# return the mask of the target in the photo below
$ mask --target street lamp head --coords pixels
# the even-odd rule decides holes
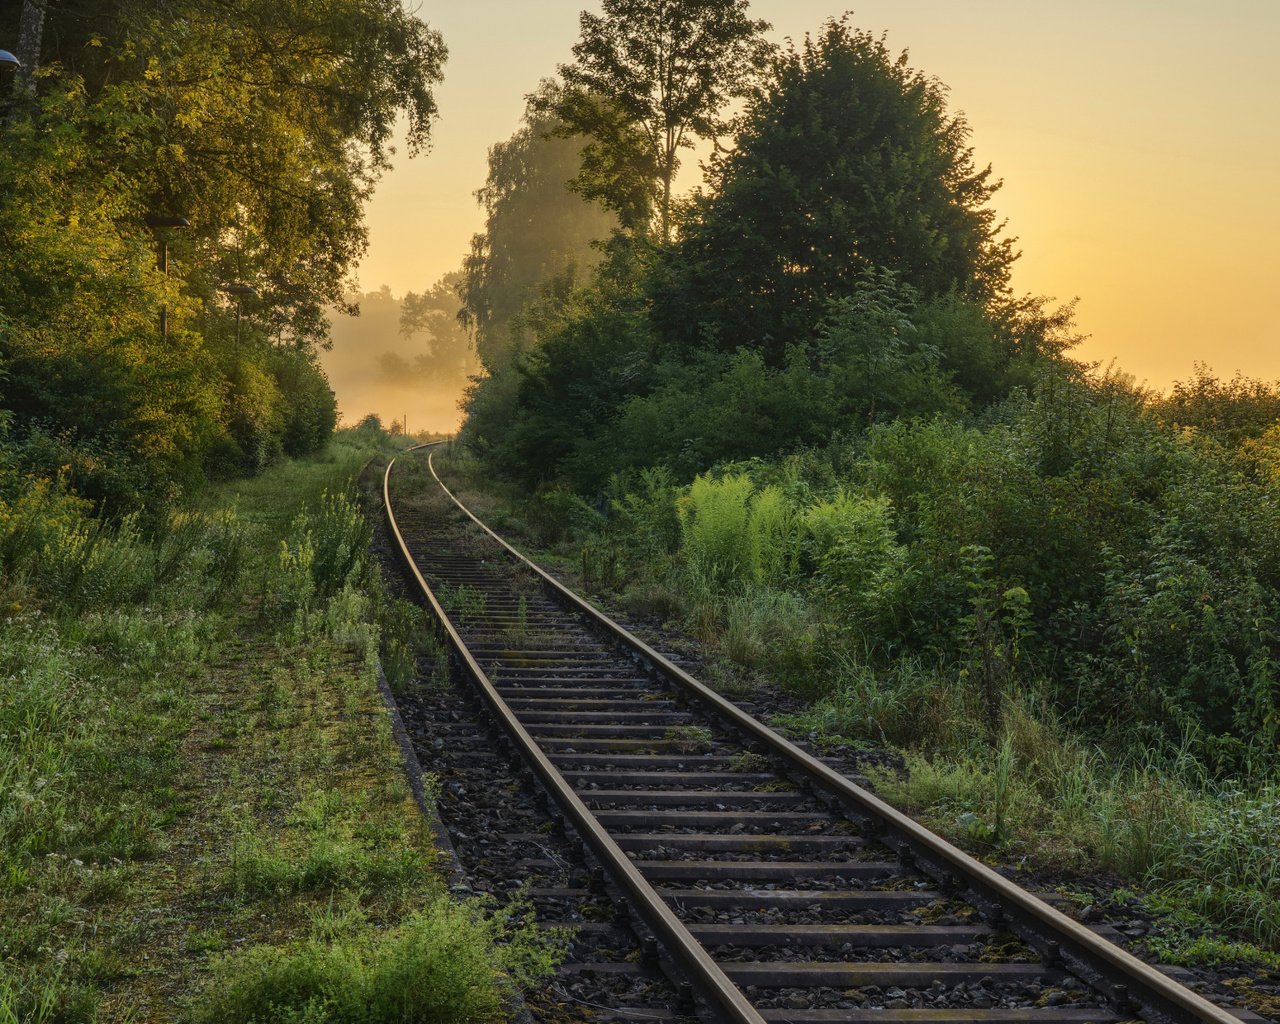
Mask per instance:
[[[220,290],[227,294],[238,297],[251,298],[256,299],[260,297],[259,292],[253,287],[248,285],[236,283],[227,285],[220,286]]]
[[[22,65],[18,58],[9,51],[0,49],[0,68],[14,70],[21,69]]]
[[[186,229],[191,227],[190,222],[185,217],[161,215],[149,215],[145,217],[145,224],[151,228],[171,228]]]

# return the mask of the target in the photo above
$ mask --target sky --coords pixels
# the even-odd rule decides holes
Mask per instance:
[[[891,50],[909,50],[911,64],[948,85],[952,109],[965,112],[978,164],[990,163],[1005,184],[992,203],[1023,252],[1012,277],[1016,292],[1079,300],[1076,323],[1087,337],[1074,355],[1128,373],[1152,388],[1165,389],[1204,362],[1219,374],[1280,379],[1280,259],[1280,85],[1275,52],[1280,43],[1280,2],[1264,0],[868,0],[853,8],[853,24],[886,35]],[[358,272],[362,290],[420,291],[459,264],[483,218],[472,193],[485,181],[487,148],[517,130],[527,93],[570,57],[584,0],[423,0],[418,15],[441,32],[450,51],[430,152],[410,161],[402,150],[367,209],[371,246]],[[756,0],[751,15],[771,21],[773,39],[797,38],[847,9],[827,0]],[[693,165],[682,176],[687,187],[699,177]]]

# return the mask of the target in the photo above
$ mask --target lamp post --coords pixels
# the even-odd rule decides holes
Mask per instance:
[[[156,231],[160,244],[160,253],[157,266],[164,275],[168,277],[168,240],[167,229],[188,229],[192,226],[187,219],[179,216],[159,215],[148,215],[145,219],[146,225]],[[162,305],[160,309],[160,332],[162,342],[167,342],[167,331],[168,325],[167,306]]]
[[[241,305],[244,298],[256,299],[260,297],[258,292],[254,287],[244,284],[237,283],[221,286],[220,290],[227,294],[235,297],[236,303],[236,347],[238,352],[240,344],[241,320]]]

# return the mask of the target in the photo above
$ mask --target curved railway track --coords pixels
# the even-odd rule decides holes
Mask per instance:
[[[609,898],[640,940],[644,962],[659,965],[683,996],[675,1014],[746,1024],[846,1021],[1065,1024],[1135,1019],[1220,1024],[1265,1020],[1253,1013],[1224,1010],[960,851],[712,691],[530,562],[468,511],[437,476],[428,451],[426,469],[456,512],[500,547],[500,554],[447,543],[444,521],[415,521],[411,551],[392,504],[393,459],[382,484],[388,526],[413,582],[442,624],[455,660],[473,683],[503,743],[542,787],[544,813],[588,856],[592,892]]]

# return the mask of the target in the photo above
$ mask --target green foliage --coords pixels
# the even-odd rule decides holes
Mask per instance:
[[[815,587],[842,626],[875,634],[875,623],[893,623],[906,589],[907,549],[897,542],[890,501],[883,497],[858,497],[839,490],[832,498],[814,503],[803,512],[806,556],[816,571]]]
[[[223,958],[192,1020],[260,1024],[271,1022],[382,1022],[439,1024],[504,1020],[502,974],[518,982],[531,982],[549,974],[553,967],[531,927],[499,945],[508,919],[486,912],[479,902],[455,903],[440,897],[396,927],[379,932],[340,937],[328,942],[310,940],[288,948],[257,948]]]
[[[268,579],[269,599],[278,616],[284,619],[310,611],[318,603],[323,604],[350,584],[358,582],[367,570],[370,527],[354,498],[348,492],[326,492],[321,495],[318,508],[313,511],[305,507],[295,515],[287,538],[280,541],[278,557]]]
[[[642,230],[648,226],[639,216],[657,210],[661,240],[669,241],[672,224],[672,182],[679,165],[679,149],[692,147],[697,139],[716,139],[727,131],[720,112],[730,99],[746,96],[768,49],[760,36],[770,25],[747,18],[748,0],[605,0],[600,16],[585,10],[580,16],[581,38],[573,47],[575,62],[558,68],[566,86],[562,93],[541,96],[540,106],[556,111],[565,132],[586,136],[583,171],[573,184],[585,196],[597,199],[619,214],[625,227]],[[645,190],[647,202],[636,201]]]
[[[430,664],[440,655],[445,653],[423,608],[406,600],[396,598],[382,604],[379,616],[381,628],[381,660],[388,682],[395,693],[405,692],[416,679],[418,658]]]
[[[313,360],[296,350],[277,350],[272,353],[271,368],[281,392],[288,397],[281,434],[281,444],[286,455],[297,457],[319,450],[331,435],[337,423],[336,399],[323,373]]]
[[[279,849],[251,833],[241,836],[233,849],[224,884],[226,888],[240,896],[258,899],[277,898],[299,893],[331,891],[338,888],[360,885],[382,887],[406,885],[422,874],[424,867],[422,855],[412,848],[372,849],[368,841],[334,828],[325,828],[317,833],[302,851]]]
[[[578,489],[602,489],[610,474],[662,464],[687,479],[715,464],[774,455],[804,445],[821,446],[837,431],[865,428],[898,417],[964,413],[973,399],[949,381],[942,348],[926,342],[914,318],[934,332],[937,303],[919,303],[916,291],[884,273],[859,277],[851,296],[832,302],[808,344],[789,347],[780,366],[771,366],[764,352],[746,347],[730,353],[706,346],[674,354],[654,332],[645,306],[636,301],[635,288],[652,279],[645,250],[611,248],[612,271],[623,276],[575,296],[539,329],[539,346],[514,369],[481,381],[471,394],[467,432],[485,454],[517,479],[534,484],[567,477]],[[957,347],[949,358],[957,367],[977,371],[964,360],[980,356]],[[984,319],[986,355],[997,352],[991,323]]]
[[[987,203],[999,186],[989,169],[976,168],[963,116],[947,113],[944,86],[891,55],[883,40],[842,20],[829,20],[817,34],[775,56],[769,86],[750,100],[735,149],[714,159],[711,192],[696,199],[673,253],[670,274],[655,297],[655,313],[663,334],[679,344],[693,343],[708,329],[727,348],[745,344],[765,350],[771,363],[780,364],[787,345],[806,338],[830,300],[848,294],[866,271],[890,270],[929,299],[955,293],[982,303],[1002,293],[1015,254]]]
[[[899,746],[949,750],[962,749],[971,737],[967,695],[956,679],[945,677],[917,658],[903,657],[882,668],[855,654],[841,653],[832,657],[827,667],[832,681],[805,712],[781,718],[780,723],[795,731],[814,734],[819,741],[834,742],[879,741]]]
[[[1174,384],[1170,394],[1153,403],[1156,414],[1176,426],[1193,430],[1217,440],[1231,449],[1265,434],[1280,422],[1280,387],[1237,374],[1229,382],[1216,378],[1205,364],[1198,364],[1191,380]]]
[[[750,548],[750,565],[752,582],[758,585],[778,587],[794,576],[798,566],[800,520],[779,485],[770,484],[759,490],[753,497],[747,531]]]
[[[696,477],[688,491],[677,503],[682,539],[682,550],[692,575],[717,587],[729,586],[751,575],[753,560],[753,544],[750,535],[752,483],[746,475],[729,475],[717,480],[707,476]]]
[[[617,456],[612,450],[613,439],[601,436],[597,429],[627,398],[643,389],[653,370],[647,355],[654,348],[633,268],[644,258],[644,250],[622,242],[610,249],[592,291],[549,294],[525,314],[538,342],[522,359],[484,379],[468,394],[466,436],[479,452],[510,475],[530,483],[549,483],[562,475],[603,484]]]
[[[113,516],[141,507],[161,515],[178,490],[196,485],[205,471],[221,476],[257,471],[279,455],[313,452],[330,436],[336,417],[334,399],[314,361],[314,345],[325,337],[324,307],[341,303],[345,279],[365,245],[361,208],[387,159],[387,142],[398,111],[406,112],[411,148],[425,144],[434,107],[430,91],[445,55],[439,37],[392,0],[343,0],[325,5],[236,2],[233,14],[185,0],[162,8],[136,0],[59,3],[47,11],[38,93],[6,114],[6,156],[0,175],[0,372],[5,382],[3,408],[13,413],[9,436],[30,469],[49,478],[63,472],[71,487]],[[224,285],[251,281],[262,297],[245,304],[243,332]],[[144,226],[147,216],[181,214],[193,224],[188,231]],[[167,271],[157,269],[157,245],[168,250]],[[168,314],[168,338],[158,328],[162,309]]]

